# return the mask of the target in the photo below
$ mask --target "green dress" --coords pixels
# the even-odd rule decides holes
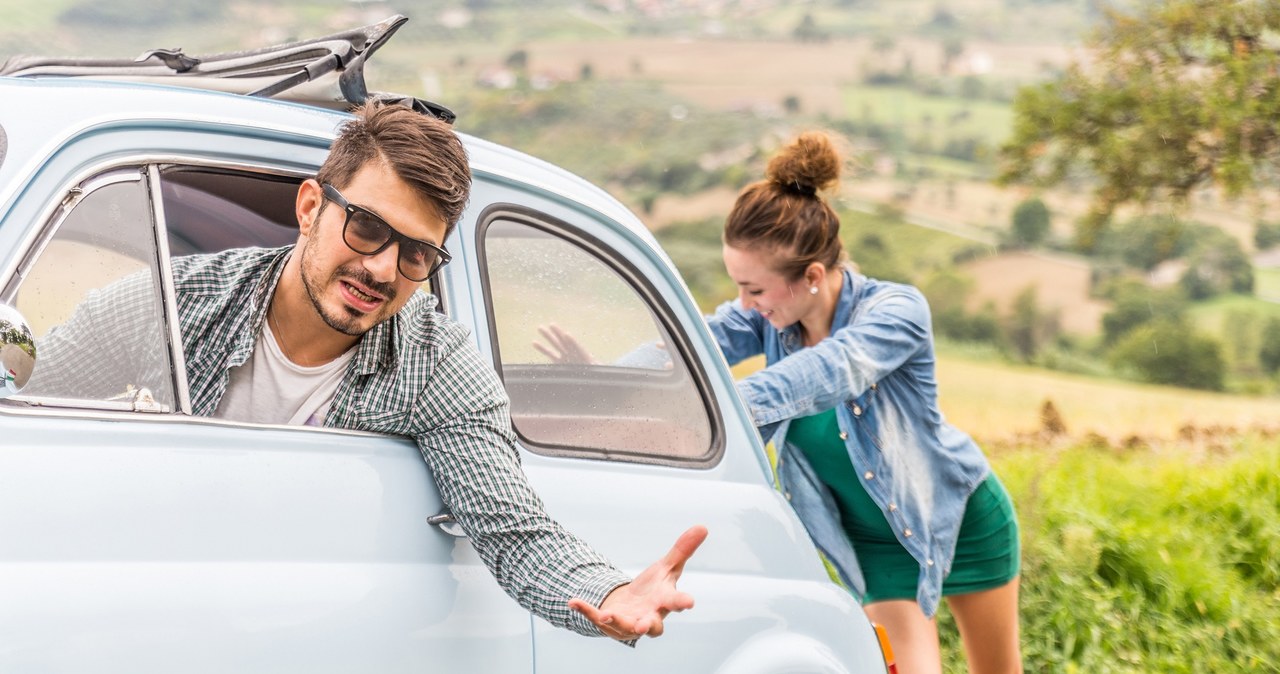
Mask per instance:
[[[793,419],[786,440],[801,450],[820,478],[832,492],[844,530],[854,548],[867,585],[865,603],[897,599],[912,600],[916,599],[919,564],[898,541],[883,513],[866,491],[841,437],[836,415],[834,409],[811,416]],[[999,587],[1018,577],[1020,556],[1017,521],[1011,500],[996,476],[991,473],[969,498],[960,530],[954,561],[942,589],[943,596],[969,593]]]

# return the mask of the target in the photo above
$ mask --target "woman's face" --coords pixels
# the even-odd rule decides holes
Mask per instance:
[[[799,321],[816,306],[817,302],[803,278],[790,282],[772,269],[773,256],[767,253],[724,245],[723,257],[727,273],[737,286],[743,308],[756,310],[777,329],[781,330]]]

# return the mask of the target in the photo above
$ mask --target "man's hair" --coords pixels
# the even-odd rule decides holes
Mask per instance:
[[[461,216],[469,197],[471,177],[467,155],[461,141],[448,124],[433,117],[414,111],[404,105],[369,102],[354,110],[355,118],[343,124],[327,158],[315,178],[321,183],[329,183],[340,189],[347,186],[364,166],[373,161],[382,161],[417,192],[435,206],[447,226],[446,234],[451,231]]]

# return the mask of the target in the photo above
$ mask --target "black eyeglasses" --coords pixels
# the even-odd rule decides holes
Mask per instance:
[[[415,282],[424,282],[451,260],[451,255],[441,247],[429,242],[408,237],[392,227],[379,216],[365,208],[350,204],[332,184],[325,183],[322,187],[324,196],[344,210],[343,241],[354,251],[363,255],[374,255],[383,251],[393,242],[398,243],[398,270],[404,277]]]

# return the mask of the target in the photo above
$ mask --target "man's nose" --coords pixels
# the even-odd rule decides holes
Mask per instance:
[[[398,274],[399,242],[393,242],[385,248],[376,254],[364,256],[363,265],[370,272],[377,281],[387,283],[396,282]]]

